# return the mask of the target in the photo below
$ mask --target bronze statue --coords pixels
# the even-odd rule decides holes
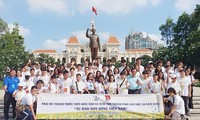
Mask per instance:
[[[90,39],[89,47],[91,48],[91,53],[92,63],[98,56],[98,50],[100,50],[100,43],[99,36],[95,34],[96,30],[93,25],[91,29],[88,28],[86,32],[86,37]],[[90,31],[89,30],[93,33],[91,34],[87,33]]]

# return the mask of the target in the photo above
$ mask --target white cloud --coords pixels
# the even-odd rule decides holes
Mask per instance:
[[[176,0],[175,3],[175,7],[179,10],[191,13],[193,10],[194,12],[194,8],[196,7],[196,4],[200,4],[200,0]]]
[[[102,11],[108,14],[127,14],[131,12],[131,11],[140,7],[143,7],[149,5],[155,6],[159,4],[160,4],[160,0],[125,0],[127,1],[121,0],[91,0],[93,1],[89,0],[85,1],[86,0],[81,0],[79,3],[78,7],[81,12],[84,13],[86,11],[90,10],[91,8],[91,6],[95,6],[96,10],[97,8],[97,13],[98,11]]]
[[[23,36],[24,37],[30,35],[30,33],[29,29],[22,26],[19,26],[19,34]],[[8,24],[9,30],[11,32],[12,32],[14,27],[16,27],[12,24]]]
[[[0,7],[1,9],[4,5],[2,0],[0,0]]]
[[[54,49],[60,51],[62,51],[66,49],[65,46],[67,42],[67,39],[63,38],[65,39],[57,40],[48,39],[43,42],[43,48],[46,49]]]
[[[71,13],[68,8],[67,5],[67,3],[63,0],[28,0],[28,2],[29,8],[31,12],[36,13],[51,11],[57,13],[61,15],[67,15],[71,14]]]

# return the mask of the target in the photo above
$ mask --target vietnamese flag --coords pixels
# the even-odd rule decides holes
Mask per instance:
[[[92,5],[92,12],[94,12],[97,16],[97,11]]]

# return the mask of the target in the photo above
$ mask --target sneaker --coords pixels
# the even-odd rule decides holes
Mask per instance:
[[[186,116],[191,116],[191,114],[190,113],[186,113]]]

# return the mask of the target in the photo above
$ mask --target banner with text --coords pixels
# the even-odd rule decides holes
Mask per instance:
[[[37,109],[37,119],[134,119],[132,118],[139,119],[163,119],[164,117],[164,112],[162,95],[151,94],[147,94],[131,95],[98,95],[94,94],[94,95],[90,94],[84,95],[77,95],[57,94],[39,94],[38,96]]]

